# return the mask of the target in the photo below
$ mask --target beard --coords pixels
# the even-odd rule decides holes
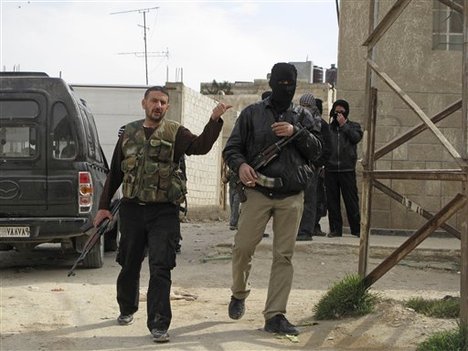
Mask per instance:
[[[147,118],[152,121],[158,123],[164,118],[165,114],[165,112],[154,111],[150,111],[149,114],[147,111],[146,116]]]

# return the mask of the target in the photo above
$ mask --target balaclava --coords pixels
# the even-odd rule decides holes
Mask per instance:
[[[269,84],[272,90],[271,99],[273,105],[278,112],[282,112],[288,109],[294,96],[295,91],[296,87],[297,71],[294,65],[282,62],[280,63],[276,63],[272,68],[270,77]],[[290,83],[286,85],[282,84],[279,84],[280,81],[287,81]]]
[[[343,100],[336,100],[333,104],[332,108],[330,111],[330,117],[333,117],[333,115],[335,112],[336,105],[337,106],[342,106],[345,110],[345,112],[343,114],[345,118],[347,118],[349,114],[349,104],[347,101]]]

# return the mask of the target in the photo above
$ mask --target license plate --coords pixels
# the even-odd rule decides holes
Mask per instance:
[[[1,227],[0,225],[0,237],[6,238],[25,237],[30,237],[30,227],[26,226],[12,226],[4,227],[6,226]]]

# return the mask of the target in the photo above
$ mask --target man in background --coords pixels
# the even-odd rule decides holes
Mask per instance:
[[[361,141],[363,134],[360,124],[349,120],[349,105],[347,101],[343,100],[337,100],[334,103],[330,112],[330,156],[326,162],[325,180],[329,222],[330,230],[328,237],[341,237],[343,232],[342,229],[343,225],[342,221],[340,199],[342,195],[345,206],[348,220],[350,226],[351,234],[358,237],[360,236],[360,213],[358,193],[356,181],[357,144]]]
[[[322,153],[319,159],[313,162],[314,172],[304,193],[304,208],[296,240],[299,241],[311,241],[315,231],[318,213],[317,209],[318,205],[318,180],[320,171],[326,159],[329,155],[328,142],[328,125],[321,117],[321,113],[316,103],[316,100],[312,93],[306,93],[301,97],[299,102],[301,106],[308,110],[320,126],[322,142]]]

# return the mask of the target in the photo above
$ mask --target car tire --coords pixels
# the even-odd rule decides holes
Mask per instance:
[[[94,247],[92,248],[83,260],[83,265],[81,265],[85,268],[100,268],[103,266],[104,250],[103,238],[101,237]]]

